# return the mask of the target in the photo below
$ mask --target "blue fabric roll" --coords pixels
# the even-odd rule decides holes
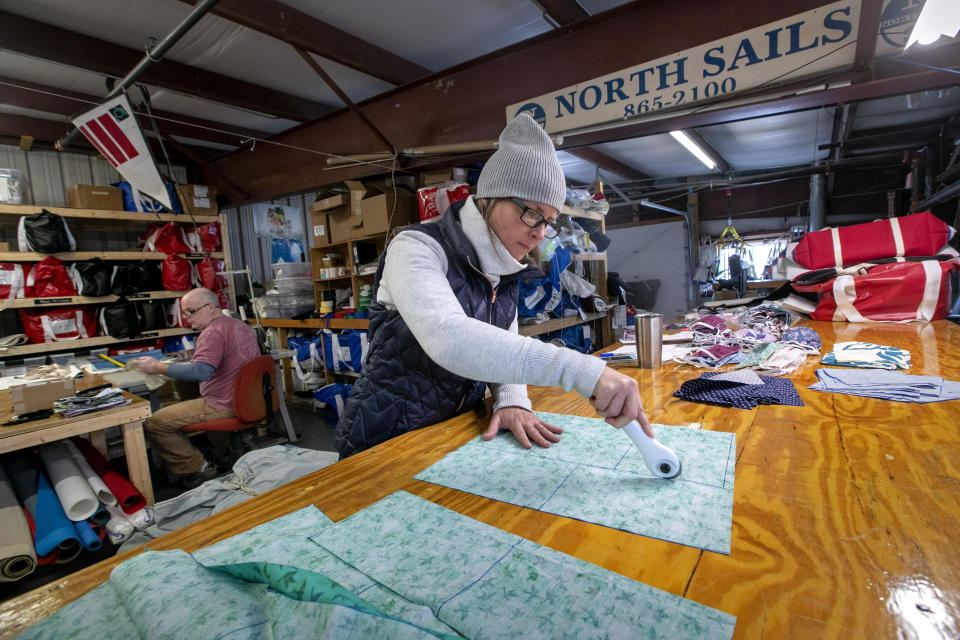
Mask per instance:
[[[105,525],[110,519],[112,517],[105,505],[101,502],[98,506],[97,510],[88,520],[95,525]]]
[[[74,545],[79,546],[80,541],[72,522],[67,517],[60,502],[43,473],[37,473],[36,507],[35,524],[35,545],[38,555],[45,555],[49,553],[55,548],[60,547],[62,555],[67,549],[73,549]]]
[[[101,548],[102,542],[99,538],[89,522],[85,520],[73,522],[74,527],[84,548],[89,551],[95,551]]]

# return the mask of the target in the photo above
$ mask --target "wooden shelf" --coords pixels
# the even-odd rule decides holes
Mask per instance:
[[[110,295],[101,297],[83,296],[70,296],[46,298],[31,298],[13,299],[3,309],[26,308],[35,308],[83,304],[108,304],[117,301],[121,296]],[[153,299],[167,299],[178,298],[184,295],[188,291],[154,291],[137,293],[122,297],[130,301],[135,301]]]
[[[569,317],[552,319],[540,324],[519,326],[518,333],[524,336],[534,336],[559,330],[568,327],[583,324],[606,317],[606,312],[586,313],[586,318],[582,319],[579,315]]]
[[[53,256],[64,262],[83,261],[98,258],[107,261],[115,260],[120,261],[129,261],[148,260],[161,261],[165,259],[167,254],[159,252],[133,251],[86,251],[64,252],[52,254],[46,254],[31,252],[0,251],[0,261],[19,262],[38,262],[49,256]],[[212,252],[208,253],[182,253],[177,255],[183,258],[202,258],[208,255],[213,258],[223,259],[224,252]]]
[[[559,213],[569,215],[572,217],[576,217],[590,219],[600,221],[605,220],[606,216],[604,214],[594,211],[590,211],[582,209],[569,207],[565,205]]]
[[[72,340],[34,344],[28,344],[9,348],[0,354],[4,358],[29,355],[46,352],[88,348],[167,337],[177,336],[195,333],[194,329],[184,328],[171,328],[145,332],[136,338],[116,338],[109,336],[102,336]]]
[[[195,215],[191,216],[187,214],[161,214],[121,211],[81,209],[62,207],[52,207],[36,205],[0,205],[0,214],[15,215],[29,215],[40,213],[43,209],[63,217],[109,220],[140,221],[147,223],[160,221],[165,222],[176,222],[191,224],[195,221],[200,224],[220,221],[219,215]]]
[[[261,324],[266,327],[289,329],[359,329],[366,330],[369,325],[369,319],[330,319],[314,318],[298,320],[290,319],[283,319],[265,318],[261,320]]]
[[[327,278],[314,278],[314,282],[318,282],[319,283],[324,282],[328,282],[338,280],[350,280],[352,276],[350,275],[345,275],[343,276],[339,276]]]

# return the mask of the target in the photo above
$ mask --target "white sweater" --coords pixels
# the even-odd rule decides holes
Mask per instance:
[[[599,358],[519,335],[516,316],[507,331],[467,316],[446,279],[448,265],[445,252],[435,239],[414,229],[399,233],[391,242],[376,299],[387,307],[398,311],[427,355],[441,367],[466,378],[488,382],[495,401],[494,410],[511,406],[532,409],[525,385],[560,386],[567,391],[574,390],[584,397],[591,395],[605,365]],[[494,287],[499,283],[500,277],[520,271],[525,267],[513,258],[488,227],[472,197],[465,202],[460,214],[463,230],[477,253],[481,269]]]

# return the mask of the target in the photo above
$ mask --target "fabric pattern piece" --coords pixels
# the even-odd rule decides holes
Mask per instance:
[[[754,367],[754,370],[762,372],[767,376],[776,376],[787,375],[803,365],[809,352],[792,344],[783,344],[781,348],[772,353],[768,358],[758,365]]]
[[[904,402],[925,403],[960,399],[960,382],[948,380],[941,377],[912,375],[897,371],[879,370],[836,369],[817,369],[819,382],[811,385],[810,389]]]
[[[106,629],[111,637],[188,639],[203,638],[301,638],[305,628],[316,638],[379,637],[419,639],[450,638],[454,636],[427,631],[388,615],[324,576],[299,568],[265,564],[244,564],[207,569],[181,550],[159,552],[148,551],[122,563],[113,570],[108,581],[92,592],[94,598],[80,598],[24,632],[19,638],[50,638],[102,640]]]
[[[819,353],[822,346],[822,340],[814,330],[806,327],[796,327],[785,330],[782,336],[781,342],[802,348],[810,352]]]
[[[679,639],[694,638],[731,638],[735,623],[735,617],[643,584],[476,521],[402,491],[395,493],[312,537],[315,542],[405,598],[427,604],[446,623],[468,638],[601,638],[642,637]]]
[[[862,342],[841,342],[834,345],[832,351],[824,355],[820,362],[824,364],[862,368],[874,368],[892,370],[910,368],[910,355],[909,351],[895,347],[884,345]]]
[[[510,434],[503,433],[489,441],[474,439],[416,475],[417,479],[525,507],[725,554],[729,554],[732,518],[735,436],[731,434],[655,424],[658,440],[675,451],[684,467],[678,479],[661,480],[648,470],[632,442],[621,432],[600,419],[536,412],[542,420],[565,429],[560,441],[548,448],[523,449]]]
[[[701,377],[683,383],[680,389],[673,394],[677,398],[694,402],[746,409],[751,409],[759,404],[777,404],[795,406],[804,406],[792,381],[788,379],[765,376],[760,376],[764,382],[763,386],[714,381],[710,379],[717,373],[705,373]]]
[[[768,342],[759,344],[746,353],[742,361],[738,364],[737,369],[753,367],[758,365],[765,361],[776,351],[785,347],[783,343]]]

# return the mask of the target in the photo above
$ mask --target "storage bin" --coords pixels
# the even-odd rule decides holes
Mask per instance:
[[[308,294],[312,294],[313,290],[313,279],[309,277],[301,277],[277,278],[274,282],[274,288],[281,294],[293,294],[297,293]]]
[[[300,304],[290,305],[270,306],[263,308],[268,317],[275,318],[290,318],[296,315],[310,312],[314,310],[314,306],[312,303],[307,305]]]
[[[282,278],[308,278],[312,276],[311,265],[309,262],[283,262],[271,265],[273,273],[273,279],[276,280]]]
[[[308,306],[312,306],[314,302],[312,295],[296,293],[292,294],[275,294],[269,293],[264,296],[264,304],[266,307],[289,306],[293,305]]]

